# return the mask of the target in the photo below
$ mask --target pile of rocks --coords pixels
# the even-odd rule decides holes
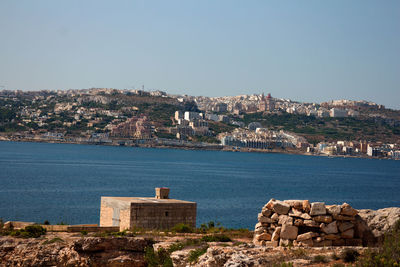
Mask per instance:
[[[357,235],[355,231],[356,217],[358,211],[352,208],[349,204],[345,203],[341,205],[326,205],[322,202],[317,202],[311,203],[307,200],[288,200],[282,201],[271,199],[262,209],[261,213],[258,214],[258,222],[255,227],[253,243],[256,245],[271,246],[285,246],[289,245],[314,247],[323,246],[358,246],[362,245],[362,241]]]

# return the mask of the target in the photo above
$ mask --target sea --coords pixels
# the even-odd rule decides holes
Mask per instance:
[[[257,215],[265,204],[272,198],[281,200],[292,199],[305,199],[332,204],[339,204],[346,202],[358,209],[378,209],[387,207],[400,206],[400,161],[358,158],[325,157],[271,153],[255,153],[124,147],[87,145],[17,142],[0,142],[0,217],[3,221],[16,220],[42,223],[46,220],[53,224],[61,223],[72,224],[99,224],[100,202],[101,196],[119,196],[150,197],[155,195],[154,187],[170,187],[170,198],[197,202],[197,225],[213,221],[229,228],[244,228],[253,229],[257,221]]]

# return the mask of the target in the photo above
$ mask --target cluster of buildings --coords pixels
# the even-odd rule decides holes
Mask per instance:
[[[269,149],[277,147],[286,148],[296,148],[319,154],[336,155],[367,155],[373,157],[389,157],[398,159],[400,148],[395,144],[385,144],[368,142],[349,142],[339,141],[332,143],[321,143],[316,146],[309,144],[303,137],[283,131],[273,131],[263,128],[259,122],[252,122],[246,125],[244,113],[253,113],[260,112],[279,115],[285,113],[299,114],[324,118],[329,117],[336,118],[347,117],[374,118],[379,123],[386,123],[397,128],[400,124],[400,116],[395,113],[388,113],[384,106],[365,101],[336,100],[319,104],[313,103],[302,103],[261,94],[215,97],[171,95],[159,90],[149,92],[142,90],[120,90],[109,88],[93,88],[80,90],[48,90],[36,91],[4,90],[0,91],[0,101],[2,107],[13,111],[15,117],[9,123],[17,124],[14,129],[25,129],[20,131],[15,130],[14,136],[30,136],[34,139],[53,141],[89,142],[106,143],[116,139],[149,140],[156,142],[158,133],[169,133],[165,142],[186,142],[186,140],[211,140],[191,137],[212,137],[215,142],[215,134],[223,146]],[[129,96],[144,96],[140,101],[157,97],[163,101],[171,101],[182,108],[191,103],[202,112],[186,111],[177,111],[170,116],[173,120],[173,126],[169,127],[155,123],[142,113],[135,103],[125,104],[116,103],[116,99],[122,100]],[[234,131],[221,133],[224,124],[237,127]],[[135,99],[139,97],[128,97]],[[171,135],[177,138],[172,139]]]
[[[233,132],[229,133],[223,133],[218,136],[220,140],[222,145],[237,148],[267,149],[282,148],[295,148],[302,144],[306,143],[305,139],[292,133],[288,133],[284,131],[275,131],[269,130],[265,128],[259,128],[257,127],[254,131],[254,125],[249,125],[249,129],[245,129],[237,128]]]
[[[111,132],[111,136],[116,137],[128,138],[139,139],[152,139],[152,127],[151,123],[146,116],[133,116],[125,121],[118,124],[112,127]]]
[[[176,125],[175,127],[170,127],[169,130],[170,133],[175,135],[179,139],[185,139],[190,136],[196,135],[203,136],[210,136],[211,132],[209,129],[209,125],[205,118],[204,114],[199,112],[187,111],[184,112],[180,111],[176,111],[174,117]]]
[[[284,99],[273,98],[270,93],[266,96],[262,95],[245,95],[221,97],[199,97],[185,96],[184,99],[188,99],[197,103],[198,107],[202,110],[211,112],[228,113],[236,115],[247,113],[263,112],[274,113],[279,113],[286,112],[292,114],[299,114],[309,116],[322,117],[320,118],[331,117],[337,118],[342,117],[356,117],[360,116],[360,112],[357,110],[361,107],[370,107],[380,109],[384,108],[384,106],[365,101],[336,100],[331,102],[326,102],[320,105],[315,103],[302,103]]]
[[[370,157],[382,157],[387,158],[400,159],[400,145],[396,144],[391,144],[377,143],[379,142],[374,143],[365,141],[338,141],[334,142],[329,142],[331,143],[323,142],[318,144],[315,147],[309,146],[306,151],[320,154],[331,155],[342,155],[355,156],[366,155]]]

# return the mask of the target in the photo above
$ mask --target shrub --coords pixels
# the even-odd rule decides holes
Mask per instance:
[[[313,262],[318,263],[324,263],[328,262],[325,256],[323,255],[316,255],[315,257],[314,255]]]
[[[50,225],[50,222],[47,220],[46,220],[42,223],[45,225]]]
[[[200,256],[206,253],[206,252],[208,248],[208,246],[204,247],[196,249],[195,249],[189,252],[188,259],[188,261],[192,263],[197,261]]]
[[[12,231],[11,231],[10,235],[12,236],[24,238],[37,238],[46,233],[46,229],[39,225],[32,225],[28,226],[23,229]]]
[[[176,225],[171,229],[173,232],[182,233],[192,233],[193,231],[192,227],[186,224],[181,223]]]
[[[399,266],[400,264],[400,220],[397,221],[392,230],[385,235],[383,246],[376,252],[367,251],[367,253],[361,258],[359,262],[361,266]]]
[[[207,235],[202,237],[201,240],[205,242],[228,242],[233,241],[228,236],[221,234],[215,234],[213,235]]]
[[[87,235],[89,233],[85,230],[82,230],[81,233],[83,236]]]
[[[145,259],[149,267],[160,267],[158,266],[167,267],[173,267],[172,260],[170,257],[170,253],[167,253],[169,252],[162,248],[160,248],[156,253],[153,248],[154,247],[150,246],[145,249]]]
[[[342,258],[344,262],[348,263],[349,262],[355,262],[360,254],[359,254],[357,250],[351,249],[345,249],[341,257]]]

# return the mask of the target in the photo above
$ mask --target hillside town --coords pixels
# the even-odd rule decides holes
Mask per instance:
[[[366,101],[336,100],[320,103],[305,103],[272,97],[271,94],[260,94],[218,97],[171,95],[163,91],[125,90],[105,88],[93,88],[77,90],[48,90],[36,91],[4,90],[0,91],[0,140],[79,143],[112,145],[170,147],[184,147],[204,149],[219,149],[237,151],[249,151],[293,153],[334,156],[356,156],[400,159],[400,111],[387,109],[382,105]]]

